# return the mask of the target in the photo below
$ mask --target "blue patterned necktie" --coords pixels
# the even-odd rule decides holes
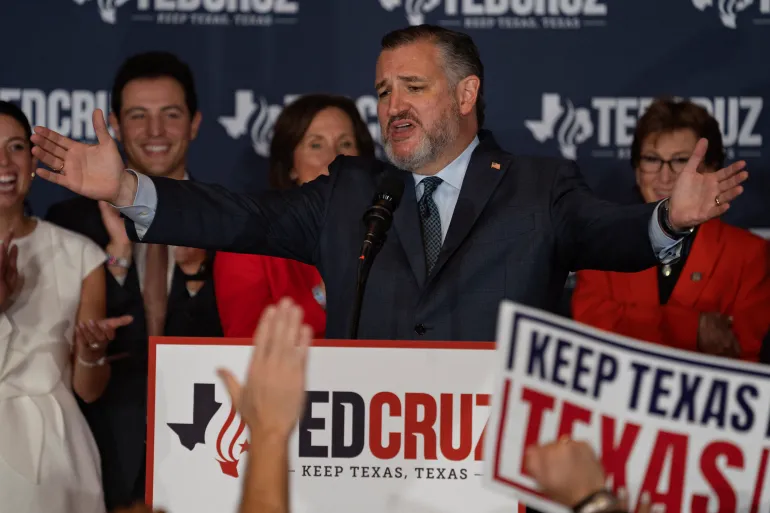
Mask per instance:
[[[429,177],[422,180],[424,191],[422,196],[418,204],[422,225],[422,231],[426,260],[426,269],[429,276],[436,262],[441,249],[442,241],[442,236],[441,223],[438,208],[433,198],[433,193],[443,180],[437,177]]]

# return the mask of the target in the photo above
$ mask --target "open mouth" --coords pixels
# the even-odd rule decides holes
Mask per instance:
[[[142,146],[143,151],[150,156],[163,155],[167,154],[170,149],[170,145],[152,144]]]
[[[17,174],[2,174],[0,177],[0,193],[4,193],[13,192],[16,190],[16,183],[18,179]]]
[[[390,130],[391,136],[398,139],[402,139],[408,137],[416,127],[416,123],[410,120],[401,120],[393,122],[390,126]]]

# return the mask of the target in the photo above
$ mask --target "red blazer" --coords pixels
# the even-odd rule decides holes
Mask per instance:
[[[748,231],[728,225],[714,218],[700,227],[693,242],[689,256],[667,304],[662,306],[659,301],[657,273],[656,267],[635,273],[592,271],[579,271],[572,299],[572,315],[575,320],[609,331],[650,342],[697,352],[697,337],[700,312],[717,312],[733,317],[733,330],[741,346],[743,360],[758,361],[762,340],[770,327],[770,280],[769,271],[770,255],[767,242]]]
[[[284,296],[289,296],[304,309],[304,322],[313,328],[314,338],[324,338],[326,323],[326,311],[314,294],[322,295],[322,279],[316,268],[293,260],[266,256],[218,252],[214,261],[214,287],[221,322],[225,337],[252,337],[254,333],[263,310],[269,305],[276,303]],[[325,302],[325,293],[322,298],[318,297]]]

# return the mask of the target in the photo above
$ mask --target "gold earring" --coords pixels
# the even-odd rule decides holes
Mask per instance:
[[[36,175],[34,171],[31,173],[31,178],[33,178],[34,179]]]

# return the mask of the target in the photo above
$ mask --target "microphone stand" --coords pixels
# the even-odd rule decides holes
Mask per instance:
[[[383,244],[385,239],[385,234],[382,238],[373,243],[368,240],[364,242],[359,258],[356,288],[356,294],[354,303],[349,335],[350,339],[357,339],[362,304],[369,273],[374,259],[377,255]]]

